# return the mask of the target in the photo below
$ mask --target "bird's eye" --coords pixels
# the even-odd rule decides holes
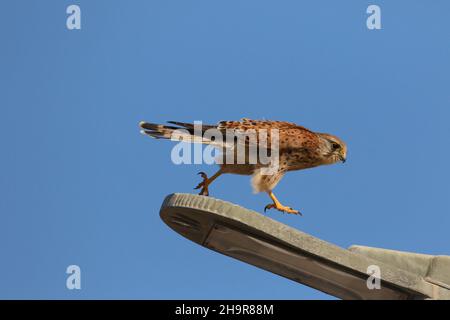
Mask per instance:
[[[340,148],[340,145],[336,143],[333,143],[332,146],[333,150],[336,150]]]

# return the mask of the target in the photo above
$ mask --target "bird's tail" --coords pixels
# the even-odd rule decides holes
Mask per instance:
[[[205,139],[202,134],[207,130],[212,128],[216,128],[218,126],[206,125],[201,124],[201,128],[197,129],[195,128],[194,124],[189,123],[185,123],[173,121],[169,121],[167,122],[173,125],[167,125],[150,123],[142,121],[139,124],[142,133],[157,139],[170,139],[175,141],[179,141],[181,140],[185,142],[210,144],[214,142],[209,139]]]

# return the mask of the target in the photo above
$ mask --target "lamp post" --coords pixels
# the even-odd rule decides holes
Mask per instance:
[[[450,256],[434,256],[359,246],[355,246],[345,249],[312,236],[269,218],[259,213],[219,199],[189,194],[171,194],[164,200],[160,212],[161,219],[173,230],[192,241],[207,248],[258,267],[342,299],[450,299]],[[377,276],[367,273],[375,267],[379,272],[380,286],[376,287],[367,284]]]

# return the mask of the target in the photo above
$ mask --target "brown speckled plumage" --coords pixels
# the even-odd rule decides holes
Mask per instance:
[[[228,173],[246,175],[252,175],[252,186],[256,192],[267,192],[275,202],[265,208],[275,208],[281,211],[291,213],[300,213],[288,207],[282,206],[271,192],[286,173],[295,170],[301,170],[334,163],[341,161],[345,162],[347,150],[345,143],[335,136],[323,133],[317,133],[291,122],[263,120],[253,120],[244,118],[240,121],[221,121],[217,126],[211,125],[203,125],[204,130],[213,128],[223,132],[223,136],[235,132],[244,132],[253,131],[257,133],[263,129],[268,133],[267,140],[257,140],[257,148],[272,149],[270,129],[277,129],[279,137],[279,165],[277,171],[269,175],[263,174],[261,169],[267,166],[260,163],[259,161],[255,164],[248,163],[248,156],[243,164],[220,164],[220,170],[208,180],[206,174],[202,173],[204,181],[196,187],[202,188],[201,194],[209,195],[208,185],[221,174]],[[140,126],[145,134],[158,138],[170,138],[170,134],[175,130],[180,128],[188,130],[190,135],[194,137],[193,125],[188,123],[170,122],[178,127],[141,122]],[[214,141],[203,140],[201,143],[214,144]],[[247,139],[244,147],[247,151],[250,144]]]

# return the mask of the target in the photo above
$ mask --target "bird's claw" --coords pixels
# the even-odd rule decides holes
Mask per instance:
[[[290,207],[279,205],[277,205],[273,203],[266,205],[264,209],[264,212],[266,212],[266,210],[274,208],[283,213],[293,214],[297,215],[298,214],[302,216],[302,213],[297,210],[293,209]]]
[[[203,179],[207,179],[207,174],[204,172],[198,172],[197,174],[201,176]]]
[[[202,172],[197,173],[203,178],[203,181],[198,184],[194,189],[199,189],[201,188],[199,195],[209,196],[208,183],[207,185],[208,179],[206,173]]]

